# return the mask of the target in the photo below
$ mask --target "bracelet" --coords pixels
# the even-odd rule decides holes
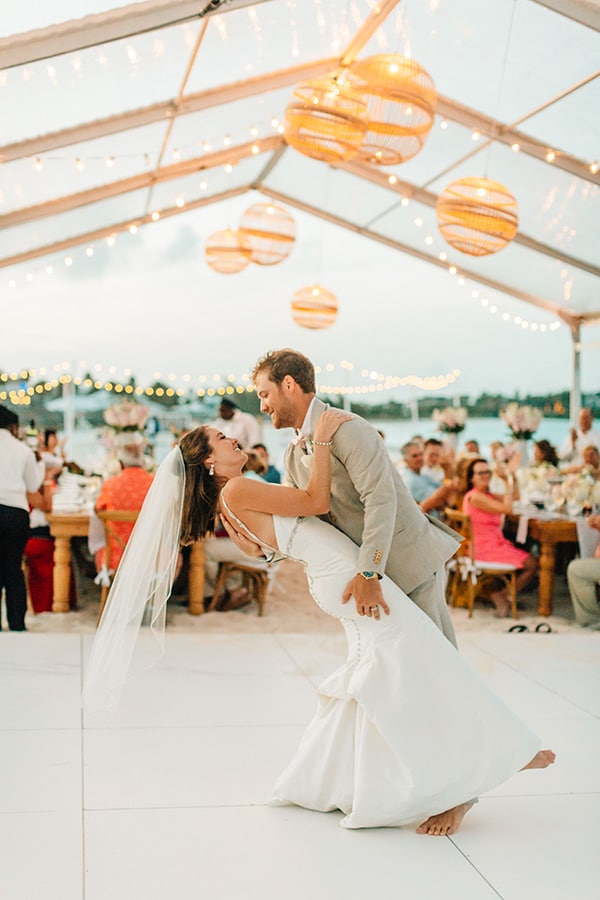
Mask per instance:
[[[54,483],[50,480],[45,480],[43,483],[44,486],[48,485],[52,486],[53,484]]]
[[[332,440],[326,442],[322,441],[312,440],[312,444],[316,446],[330,446],[334,443],[333,442]]]

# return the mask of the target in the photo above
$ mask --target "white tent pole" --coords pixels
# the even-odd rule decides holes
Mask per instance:
[[[74,385],[72,380],[63,384],[63,391],[62,391],[64,403],[63,416],[63,428],[65,440],[67,445],[69,458],[72,458],[73,450],[73,441],[75,420],[74,401]]]
[[[570,396],[570,420],[573,427],[578,428],[579,413],[581,408],[581,356],[580,333],[580,323],[570,325],[573,344],[572,365],[572,384]]]
[[[418,397],[415,395],[413,395],[409,402],[411,413],[411,419],[415,424],[419,418],[419,414]]]

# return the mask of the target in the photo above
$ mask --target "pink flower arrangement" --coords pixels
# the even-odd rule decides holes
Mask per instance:
[[[124,400],[119,403],[107,408],[103,414],[104,422],[118,432],[143,432],[150,410],[146,407],[134,401],[128,400]]]
[[[445,433],[459,433],[464,430],[467,418],[467,410],[462,407],[447,407],[441,410],[434,409],[432,417],[436,423],[438,430]]]
[[[500,416],[510,430],[514,438],[518,440],[525,440],[531,438],[539,426],[543,417],[541,411],[535,408],[527,405],[521,406],[515,402],[510,403],[501,411]]]

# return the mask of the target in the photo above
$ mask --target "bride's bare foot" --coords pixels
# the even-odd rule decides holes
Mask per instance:
[[[464,817],[474,804],[470,803],[463,803],[442,813],[431,816],[417,828],[417,833],[438,836],[444,836],[452,834],[458,829]]]
[[[521,769],[521,771],[529,769],[545,768],[555,762],[556,755],[552,750],[547,749],[538,751],[529,763]]]

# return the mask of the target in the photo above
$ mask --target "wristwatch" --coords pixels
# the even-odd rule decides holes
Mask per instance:
[[[381,577],[380,575],[374,572],[368,571],[364,571],[359,573],[357,574],[359,574],[366,580],[380,579]]]

